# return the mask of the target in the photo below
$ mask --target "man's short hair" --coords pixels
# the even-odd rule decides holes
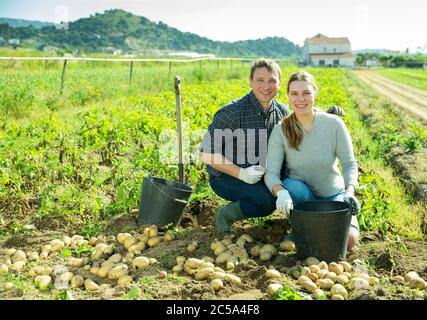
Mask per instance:
[[[280,82],[281,80],[281,69],[279,65],[274,61],[269,59],[260,58],[255,61],[254,62],[251,68],[250,75],[250,79],[253,80],[253,78],[254,74],[257,69],[265,67],[268,71],[272,72],[276,71],[279,77]]]

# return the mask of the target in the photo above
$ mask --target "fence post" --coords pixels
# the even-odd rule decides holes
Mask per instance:
[[[171,74],[172,65],[172,61],[169,62],[169,67],[168,78],[170,78]]]
[[[232,71],[233,67],[233,60],[230,60],[230,68]]]
[[[60,94],[62,95],[63,91],[65,77],[65,73],[67,64],[67,59],[65,59],[64,62],[62,71],[61,80]]]
[[[133,71],[133,61],[131,61],[130,64],[130,70],[129,79],[129,83],[130,85],[132,81]]]

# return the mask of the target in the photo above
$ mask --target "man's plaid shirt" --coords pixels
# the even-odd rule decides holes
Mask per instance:
[[[264,110],[252,91],[250,93],[238,99],[231,102],[220,109],[216,113],[201,144],[200,151],[213,154],[220,153],[235,164],[245,168],[250,166],[259,164],[265,167],[266,161],[268,138],[274,126],[278,123],[280,119],[289,114],[289,110],[288,106],[274,99],[268,111]],[[209,174],[218,176],[222,174],[207,164],[207,170]]]

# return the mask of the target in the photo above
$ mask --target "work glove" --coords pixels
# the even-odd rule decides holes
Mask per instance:
[[[345,112],[344,111],[341,107],[337,106],[330,106],[327,110],[326,112],[328,113],[337,115],[341,117],[345,116]]]
[[[344,195],[344,202],[350,205],[352,209],[352,214],[355,215],[361,210],[361,206],[359,202],[355,196],[351,193],[347,191],[346,191]]]
[[[240,168],[239,177],[239,179],[249,184],[254,184],[258,182],[262,177],[265,173],[266,170],[261,166],[259,165],[254,165],[247,168]]]
[[[288,191],[284,189],[277,192],[276,209],[280,212],[284,213],[284,219],[288,218],[290,211],[293,207],[293,204],[292,199]]]

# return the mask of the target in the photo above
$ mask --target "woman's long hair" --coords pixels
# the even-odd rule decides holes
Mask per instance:
[[[301,144],[303,137],[303,128],[301,124],[298,120],[294,111],[291,114],[287,116],[282,120],[281,125],[283,131],[288,141],[289,146],[294,149],[299,150],[298,146]],[[287,93],[289,93],[290,84],[294,81],[305,81],[313,87],[317,91],[317,87],[315,83],[314,78],[311,74],[305,71],[298,71],[300,72],[293,73],[290,77],[287,84]]]

